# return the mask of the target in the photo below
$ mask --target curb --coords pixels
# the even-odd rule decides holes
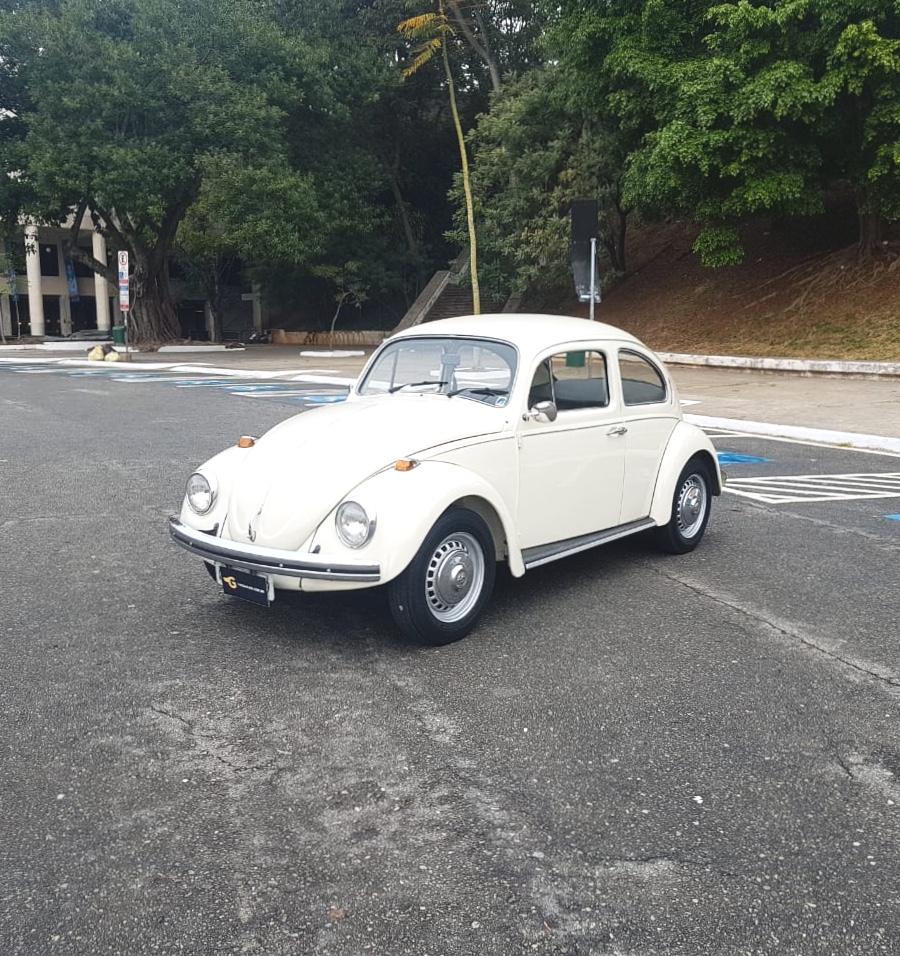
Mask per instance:
[[[683,354],[659,352],[655,353],[668,365],[712,367],[793,373],[803,375],[824,375],[862,377],[900,377],[900,363],[890,362],[797,359]]]
[[[900,455],[900,438],[849,432],[844,432],[772,423],[764,423],[739,419],[724,419],[684,413],[684,420],[700,427],[774,438],[782,438],[824,445],[848,447],[865,451],[884,452]]]

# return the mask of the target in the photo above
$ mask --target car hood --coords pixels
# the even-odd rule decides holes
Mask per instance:
[[[435,395],[395,395],[363,399],[312,409],[286,420],[266,433],[244,459],[232,485],[225,533],[230,539],[274,548],[293,549],[300,547],[332,509],[363,480],[404,457],[412,457],[443,444],[500,432],[508,419],[503,410],[469,400]]]

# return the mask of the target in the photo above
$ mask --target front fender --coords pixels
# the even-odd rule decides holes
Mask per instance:
[[[660,526],[667,524],[670,520],[676,484],[683,468],[691,458],[698,456],[706,463],[710,470],[713,486],[711,490],[714,495],[722,494],[722,476],[714,446],[706,434],[699,427],[680,420],[670,437],[665,450],[658,475],[650,512],[650,517]]]
[[[206,475],[208,479],[215,480],[217,488],[217,497],[211,510],[203,515],[199,515],[190,508],[186,495],[183,497],[179,517],[184,524],[195,530],[205,530],[215,526],[222,527],[226,519],[234,479],[249,450],[234,445],[223,450],[193,470]]]
[[[398,576],[410,563],[430,530],[441,514],[454,503],[473,510],[485,520],[493,535],[498,558],[506,555],[514,577],[525,573],[509,506],[499,491],[482,477],[464,467],[446,462],[425,460],[409,471],[403,472],[390,468],[378,473],[364,481],[342,499],[358,501],[376,520],[375,531],[369,543],[355,553],[361,558],[366,557],[380,564],[382,584]],[[309,544],[312,549],[320,545],[322,553],[347,553],[347,548],[340,542],[335,529],[335,508],[319,526]],[[315,588],[315,582],[304,582],[304,590]]]

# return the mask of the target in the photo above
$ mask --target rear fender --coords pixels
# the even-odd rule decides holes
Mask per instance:
[[[650,517],[660,526],[667,524],[670,520],[676,484],[684,467],[691,458],[698,457],[708,466],[712,479],[712,495],[720,495],[722,490],[722,477],[714,446],[706,434],[697,426],[681,421],[676,427],[669,439],[663,457],[651,506]]]

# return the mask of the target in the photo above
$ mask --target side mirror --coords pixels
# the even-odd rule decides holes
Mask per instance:
[[[558,409],[554,402],[548,400],[536,403],[530,410],[530,415],[533,420],[543,423],[551,423],[556,420],[558,413]]]

